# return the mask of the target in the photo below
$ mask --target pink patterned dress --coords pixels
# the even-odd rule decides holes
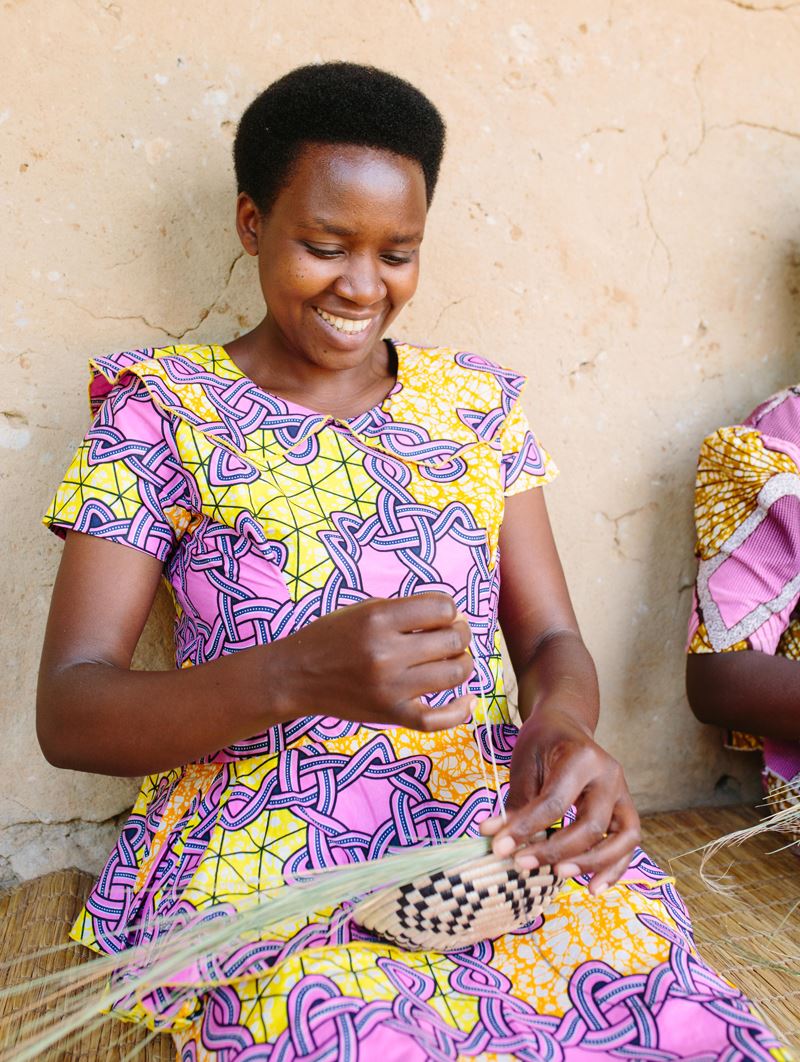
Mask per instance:
[[[309,714],[191,763],[144,779],[135,807],[73,931],[75,939],[108,954],[161,932],[157,918],[240,907],[282,873],[357,861],[424,842],[474,834],[507,794],[509,760],[516,734],[503,686],[497,613],[500,576],[498,541],[506,496],[548,483],[555,469],[531,432],[520,404],[523,377],[473,354],[396,344],[397,382],[387,399],[358,417],[342,421],[272,396],[244,377],[221,346],[180,346],[127,352],[92,360],[91,396],[96,416],[45,518],[59,534],[71,529],[141,549],[160,559],[175,603],[176,666],[189,667],[291,634],[332,610],[366,599],[444,590],[469,618],[478,650],[472,690],[484,694],[500,767],[500,793],[485,786],[486,726],[463,726],[439,735],[357,724]],[[546,914],[519,932],[447,954],[398,949],[353,923],[348,903],[283,925],[219,960],[215,987],[183,984],[131,1000],[118,1008],[120,1016],[172,1031],[182,1061],[405,1060],[509,1059],[748,1062],[786,1058],[747,1000],[697,957],[686,912],[671,880],[639,850],[621,882],[595,900],[582,879],[567,882]],[[431,697],[433,708],[455,695]]]
[[[702,443],[698,464],[695,510],[699,564],[689,634],[689,653],[733,652],[751,650],[780,655],[800,662],[800,428],[800,387],[793,387],[776,394],[757,408],[742,424],[718,429]],[[727,736],[730,747],[740,750],[764,750],[763,784],[769,803],[775,811],[800,803],[800,744],[732,732]]]

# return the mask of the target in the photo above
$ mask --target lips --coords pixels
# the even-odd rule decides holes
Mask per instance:
[[[339,332],[345,335],[357,335],[367,330],[376,318],[373,317],[362,319],[356,319],[341,317],[327,312],[318,307],[314,307],[315,311],[326,323]]]

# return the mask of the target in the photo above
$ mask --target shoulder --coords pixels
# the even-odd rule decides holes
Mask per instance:
[[[715,557],[723,543],[733,541],[732,535],[745,535],[743,528],[771,513],[775,502],[781,502],[774,514],[782,512],[785,504],[781,500],[789,495],[800,497],[800,398],[796,389],[789,389],[763,403],[742,423],[719,428],[706,437],[700,448],[695,488],[695,513],[698,555],[702,558]]]
[[[796,473],[800,467],[800,385],[776,393],[762,403],[742,422],[718,428],[705,437],[701,445],[698,464],[700,478],[707,472],[722,479],[734,478],[739,481],[746,480],[758,488],[773,475],[788,472]]]
[[[186,392],[187,388],[202,392],[215,382],[230,381],[231,371],[221,345],[176,345],[132,349],[93,357],[89,361],[90,376],[89,396],[92,413],[96,414],[111,392],[120,387],[132,387],[157,405],[174,406]]]
[[[400,375],[403,388],[412,387],[430,392],[432,388],[451,390],[456,404],[486,411],[500,407],[507,413],[522,394],[527,378],[517,370],[505,366],[484,356],[452,346],[428,346],[396,341],[400,364]]]
[[[737,423],[726,425],[716,429],[708,435],[704,441],[704,446],[718,438],[731,438],[735,436],[756,435],[768,437],[779,445],[782,440],[795,447],[800,447],[800,384],[775,393],[757,406],[748,416]]]
[[[757,407],[744,422],[745,426],[753,428],[771,439],[782,440],[794,448],[800,447],[800,385],[795,385],[773,395]]]

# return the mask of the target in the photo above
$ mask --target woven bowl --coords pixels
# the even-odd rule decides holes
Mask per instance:
[[[368,930],[408,950],[453,951],[519,929],[537,918],[562,884],[548,865],[529,871],[517,869],[511,857],[499,858],[490,853],[451,870],[423,876],[409,883],[381,890],[360,903],[354,912],[354,920]]]

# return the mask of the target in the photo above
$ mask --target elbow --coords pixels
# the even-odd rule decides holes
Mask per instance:
[[[63,711],[59,709],[60,702],[56,693],[48,688],[40,675],[36,704],[36,733],[41,752],[48,763],[55,767],[65,769],[79,769],[72,754],[71,744],[69,740],[70,728]]]
[[[37,703],[36,733],[41,752],[48,763],[57,768],[69,769],[74,765],[69,761],[69,757],[63,740],[59,740],[59,729],[42,709],[41,704]]]
[[[687,697],[689,705],[696,720],[700,723],[707,725],[717,725],[718,721],[710,707],[702,697],[698,697],[690,692],[687,684]]]
[[[697,654],[687,656],[685,683],[686,694],[691,709],[697,721],[709,725],[720,725],[718,697],[715,690],[715,685],[709,672],[713,669],[715,657]]]

